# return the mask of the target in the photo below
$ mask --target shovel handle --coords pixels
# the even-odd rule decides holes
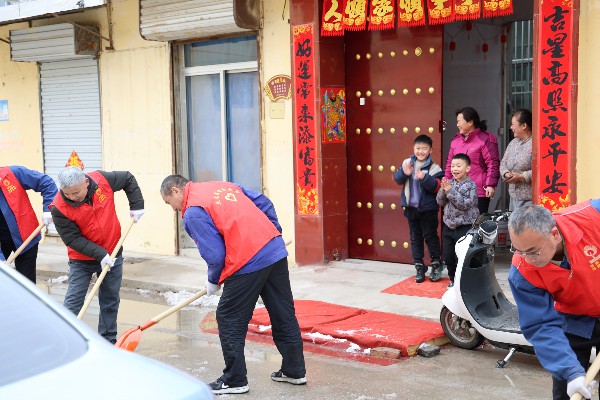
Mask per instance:
[[[178,311],[189,304],[203,296],[206,295],[207,291],[208,290],[204,289],[198,292],[192,296],[180,303],[152,318],[149,321],[139,327],[142,331],[154,325],[163,319]]]
[[[42,222],[29,236],[22,244],[22,245],[13,252],[6,261],[7,264],[11,264],[19,255],[26,246],[38,235],[41,230],[41,229],[46,225]]]
[[[82,319],[90,304],[109,270],[109,265],[105,264],[102,269],[101,273],[93,287],[77,317],[78,319]],[[135,222],[133,218],[132,218],[124,233],[121,237],[113,251],[110,257],[114,260],[118,253],[124,241],[132,227]]]
[[[597,355],[593,362],[589,368],[585,376],[585,381],[586,385],[590,385],[589,384],[594,378],[600,369],[600,356]],[[582,400],[583,396],[578,392],[576,392],[571,398],[571,400]]]

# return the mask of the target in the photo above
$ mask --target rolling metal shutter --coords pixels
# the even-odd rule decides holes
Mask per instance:
[[[56,180],[59,171],[64,168],[73,150],[80,156],[85,168],[85,173],[102,168],[102,146],[98,62],[94,59],[72,60],[40,63],[41,100],[42,118],[42,132],[45,173]]]
[[[234,20],[234,9],[233,0],[140,0],[140,30],[142,37],[148,40],[166,41],[192,39],[212,37],[221,35],[248,31],[237,26]]]

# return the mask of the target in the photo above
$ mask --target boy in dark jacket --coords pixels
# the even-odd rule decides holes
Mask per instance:
[[[431,160],[432,140],[428,135],[419,135],[413,142],[414,155],[404,160],[400,168],[395,171],[393,178],[398,185],[405,185],[402,194],[402,206],[409,225],[411,245],[411,252],[416,271],[415,282],[420,283],[424,281],[428,268],[424,263],[424,241],[427,245],[431,261],[432,270],[430,274],[430,281],[436,281],[440,279],[444,268],[440,263],[441,250],[439,237],[437,233],[438,225],[438,212],[439,208],[436,199],[436,194],[440,187],[440,182],[445,173],[439,165]]]

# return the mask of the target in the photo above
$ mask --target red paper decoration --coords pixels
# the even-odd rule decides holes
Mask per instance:
[[[507,35],[503,34],[500,37],[501,43],[506,43],[507,41]]]
[[[484,43],[482,46],[482,51],[483,53],[487,53],[489,49],[489,47],[487,43]]]
[[[449,50],[451,51],[455,51],[456,49],[456,42],[452,41],[449,44]]]

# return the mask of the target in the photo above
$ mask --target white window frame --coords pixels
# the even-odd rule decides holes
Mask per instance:
[[[220,64],[202,66],[186,67],[183,72],[184,78],[196,76],[219,74],[220,82],[221,104],[221,124],[222,174],[225,181],[228,177],[228,169],[229,161],[227,152],[228,148],[227,143],[227,133],[225,83],[225,75],[229,74],[249,72],[258,72],[258,61],[251,61],[247,62]],[[182,99],[186,99],[187,95],[187,84],[181,84]],[[185,122],[185,133],[186,141],[189,134],[186,117]],[[185,112],[187,116],[187,103],[186,103]],[[187,166],[189,169],[189,162]]]

